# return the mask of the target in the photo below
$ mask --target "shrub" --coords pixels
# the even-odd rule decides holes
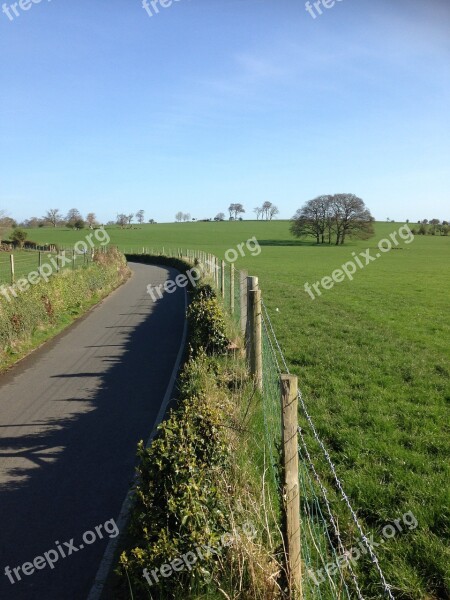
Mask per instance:
[[[223,419],[230,411],[226,395],[217,388],[210,361],[202,351],[186,365],[180,381],[180,405],[159,428],[159,432],[151,447],[146,449],[141,441],[137,450],[140,462],[131,532],[134,538],[134,548],[121,554],[120,565],[125,569],[131,584],[133,594],[148,591],[148,584],[143,577],[143,568],[151,570],[162,566],[187,553],[206,546],[216,547],[222,535],[228,531],[230,526],[227,521],[226,498],[218,482],[229,461],[229,454]],[[216,556],[204,552],[202,561],[198,560],[192,567],[192,572],[185,569],[154,585],[169,596],[177,591],[186,590],[192,577],[200,584],[207,583],[216,567]]]
[[[28,235],[24,230],[17,228],[15,229],[14,229],[10,236],[11,241],[16,245],[17,245],[21,248],[22,248]]]
[[[229,341],[226,335],[226,326],[223,313],[214,292],[208,286],[204,286],[195,293],[193,300],[188,309],[187,317],[191,332],[191,346],[194,356],[202,350],[208,355],[224,353],[229,344]]]

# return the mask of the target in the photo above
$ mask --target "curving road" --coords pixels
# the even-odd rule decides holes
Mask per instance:
[[[116,537],[118,517],[134,474],[136,446],[140,439],[147,440],[171,396],[174,375],[181,352],[185,330],[185,291],[181,289],[154,302],[146,292],[147,283],[160,284],[177,274],[169,269],[134,264],[132,278],[85,317],[60,336],[34,353],[0,378],[0,598],[11,600],[86,600],[109,541]]]

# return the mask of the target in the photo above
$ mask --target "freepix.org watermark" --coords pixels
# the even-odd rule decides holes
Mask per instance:
[[[358,544],[340,556],[334,561],[326,564],[322,569],[316,571],[308,570],[308,574],[317,586],[326,581],[328,577],[335,575],[344,567],[350,563],[354,566],[359,559],[364,555],[368,553],[367,547],[362,540]],[[386,541],[394,538],[399,532],[402,533],[406,529],[409,531],[416,529],[418,525],[418,521],[412,512],[408,511],[399,518],[388,524],[383,527],[381,541],[375,542],[372,535],[367,538],[367,542],[372,549],[382,546]]]
[[[206,262],[205,264],[200,263],[186,272],[186,274],[179,274],[174,280],[167,280],[164,284],[156,285],[147,285],[147,293],[151,296],[153,300],[162,299],[164,293],[173,294],[177,288],[183,288],[187,287],[189,283],[195,288],[197,283],[202,277],[206,275],[211,268],[218,269],[217,265]],[[237,261],[239,257],[245,257],[248,252],[252,256],[258,256],[261,252],[261,248],[255,236],[245,242],[238,244],[235,248],[231,248],[226,251],[224,255],[226,262],[231,264]]]
[[[320,287],[324,290],[329,290],[333,288],[336,283],[340,283],[344,281],[346,277],[351,281],[358,269],[363,269],[368,265],[379,258],[384,254],[392,250],[392,248],[398,246],[400,242],[398,236],[405,244],[409,244],[414,241],[414,236],[408,225],[403,225],[398,231],[391,233],[389,237],[379,241],[377,247],[379,251],[373,257],[368,249],[358,254],[352,251],[353,260],[348,261],[342,265],[340,269],[336,269],[330,276],[326,276],[312,284],[306,282],[303,289],[308,293],[312,300],[322,295]]]
[[[47,262],[45,262],[35,271],[30,272],[27,276],[20,279],[14,284],[10,286],[2,285],[0,288],[0,294],[9,302],[18,297],[19,293],[26,292],[32,285],[36,285],[42,281],[48,282],[51,277],[61,269],[73,263],[73,258],[64,256],[66,254],[59,254],[56,258],[49,253]],[[86,236],[84,240],[78,241],[74,246],[75,256],[85,254],[96,247],[96,241],[101,247],[110,243],[110,237],[104,227],[100,227],[93,232]]]
[[[175,2],[179,2],[181,0],[142,0],[142,6],[147,13],[149,17],[152,17],[160,12],[160,8],[170,8]]]
[[[14,568],[5,567],[4,573],[12,585],[22,581],[23,576],[27,577],[32,575],[36,572],[47,568],[54,569],[56,564],[60,559],[64,559],[82,550],[87,546],[91,545],[107,536],[110,538],[116,538],[119,534],[119,530],[113,518],[103,524],[97,525],[93,531],[90,530],[85,532],[82,537],[82,543],[77,546],[73,537],[70,541],[61,543],[58,541],[54,541],[55,547],[34,558],[31,562],[26,562],[21,565]]]
[[[11,4],[3,3],[2,6],[2,12],[7,16],[10,21],[12,21],[16,18],[20,17],[22,12],[26,12],[30,10],[35,4],[39,4],[44,0],[20,0]],[[52,0],[46,0],[49,2]]]
[[[225,533],[221,538],[219,543],[213,546],[207,545],[198,546],[194,549],[174,559],[158,568],[150,570],[146,567],[143,571],[143,576],[149,585],[152,586],[160,581],[160,577],[164,578],[168,578],[177,572],[181,572],[186,570],[191,571],[198,561],[203,561],[211,557],[220,555],[224,549],[232,546],[241,538],[243,533],[250,540],[256,536],[256,530],[251,522],[246,522],[241,526],[242,533],[240,533],[238,527],[234,533]]]
[[[305,9],[311,16],[314,19],[323,14],[322,7],[326,9],[330,9],[334,7],[336,2],[340,2],[343,0],[317,0],[313,2],[307,1],[305,4]]]

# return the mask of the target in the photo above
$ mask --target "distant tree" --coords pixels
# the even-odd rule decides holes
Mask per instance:
[[[116,223],[123,229],[127,225],[128,221],[128,216],[122,213],[117,215]]]
[[[425,219],[421,222],[425,225],[428,224],[428,219]]]
[[[156,221],[154,219],[150,219],[149,222],[149,224],[156,224]]]
[[[21,248],[23,247],[28,235],[23,229],[17,228],[11,233],[10,238],[10,240],[16,245],[17,245]]]
[[[84,229],[86,224],[84,220],[83,219],[79,219],[74,222],[73,227],[74,229],[79,230]]]
[[[406,223],[409,224],[410,222],[410,220],[408,219],[406,219]]]
[[[418,230],[418,234],[421,235],[426,235],[428,230],[425,223],[421,223],[421,224]]]
[[[232,219],[235,211],[235,208],[236,204],[232,203],[228,208],[230,220]]]
[[[182,217],[184,222],[190,221],[191,217],[192,216],[188,213],[184,213]]]
[[[332,218],[336,239],[336,246],[345,242],[346,237],[354,237],[362,239],[367,239],[374,234],[373,225],[374,219],[362,200],[353,194],[337,194],[332,197],[331,206],[332,204]]]
[[[430,230],[431,235],[435,235],[436,233],[436,231],[440,231],[440,220],[435,218],[431,220],[430,219],[429,223],[431,227]]]
[[[79,210],[75,208],[68,210],[68,212],[66,218],[66,223],[68,227],[74,228],[75,226],[75,222],[83,220],[83,218]]]
[[[15,228],[17,227],[17,223],[15,219],[12,218],[7,216],[3,216],[1,219],[0,225],[1,227],[6,229]]]
[[[223,212],[219,212],[214,219],[216,221],[224,221],[225,219],[225,215]]]
[[[269,220],[272,220],[274,216],[275,216],[280,213],[278,207],[272,204],[269,210]]]
[[[183,212],[180,211],[176,213],[175,218],[177,222],[181,222],[183,220],[183,216],[184,216]]]
[[[450,228],[448,224],[443,224],[441,228],[441,235],[448,236],[450,231]]]
[[[263,217],[264,218],[267,220],[269,220],[269,216],[271,207],[272,207],[272,203],[269,201],[265,201],[262,206],[261,208]]]
[[[62,216],[59,210],[60,209],[49,209],[45,215],[43,216],[44,220],[48,222],[55,227],[62,221]]]
[[[143,224],[145,219],[145,211],[141,209],[136,214],[136,218],[139,224]]]
[[[298,210],[292,219],[291,226],[291,233],[297,237],[315,237],[317,244],[328,242],[331,243],[331,231],[332,216],[331,212],[332,196],[327,195],[325,196],[320,196],[307,202],[302,208]]]
[[[86,218],[86,221],[89,227],[92,228],[96,226],[97,225],[97,221],[95,213],[91,212],[90,214],[89,212]]]
[[[254,211],[257,217],[257,221],[258,220],[262,213],[262,208],[260,207],[256,207],[253,209],[253,213]]]
[[[35,228],[44,226],[45,223],[43,219],[40,219],[36,217],[32,217],[28,219],[25,219],[20,225],[20,227],[27,228]]]
[[[239,215],[245,213],[245,210],[242,204],[238,203],[233,206],[235,206],[234,211],[234,218],[237,219],[239,218]]]
[[[127,222],[130,227],[131,227],[133,219],[134,219],[134,215],[135,214],[131,213],[127,215]]]

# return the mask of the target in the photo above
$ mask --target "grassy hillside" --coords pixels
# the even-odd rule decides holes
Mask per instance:
[[[383,525],[411,510],[419,522],[417,529],[390,540],[379,550],[384,571],[401,598],[449,598],[448,565],[450,561],[444,545],[448,542],[448,404],[450,400],[450,323],[449,314],[450,280],[449,273],[450,237],[417,236],[411,244],[404,243],[357,272],[352,281],[345,280],[313,300],[304,290],[304,284],[317,282],[367,248],[375,255],[377,242],[399,228],[401,224],[376,223],[376,236],[369,241],[351,242],[342,247],[319,247],[290,237],[288,222],[270,222],[238,222],[149,225],[130,230],[109,229],[112,241],[123,249],[134,247],[185,247],[201,249],[220,255],[255,235],[259,241],[262,253],[253,257],[249,251],[235,265],[259,276],[264,298],[290,365],[299,376],[299,383],[319,432],[326,442],[349,496],[370,531],[379,533]],[[30,232],[30,238],[40,242],[73,243],[84,236],[84,232],[40,229]]]

